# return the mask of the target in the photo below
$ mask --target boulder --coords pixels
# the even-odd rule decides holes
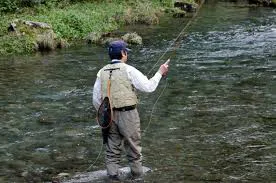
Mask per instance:
[[[66,180],[61,180],[62,183],[83,183],[102,182],[112,182],[114,181],[109,181],[108,178],[107,171],[105,170],[98,170],[96,171],[88,172],[78,173],[72,177]],[[123,167],[118,170],[118,174],[120,181],[115,181],[118,182],[143,182],[143,181],[138,179],[136,180],[131,180],[129,179],[131,171],[129,167]],[[144,174],[150,173],[152,170],[149,168],[144,166],[142,167]]]
[[[174,2],[174,7],[177,8],[178,8],[184,11],[189,12],[196,12],[198,5],[194,3],[189,3],[184,1],[178,0]]]
[[[137,34],[136,32],[128,33],[127,33],[123,35],[120,33],[112,33],[110,32],[101,34],[99,33],[95,33],[93,32],[89,34],[85,39],[88,44],[92,44],[93,43],[95,44],[108,45],[110,42],[118,40],[123,40],[128,43],[131,44],[142,44],[142,37]]]
[[[248,0],[249,4],[255,4],[261,6],[275,6],[276,5],[276,1],[274,0]]]
[[[101,37],[101,34],[93,32],[89,33],[85,38],[86,42],[89,44],[95,43],[99,43],[101,39],[102,35]]]
[[[42,51],[48,51],[53,50],[57,48],[67,47],[68,43],[62,39],[57,37],[55,33],[49,24],[43,22],[39,22],[23,20],[15,19],[17,20],[12,21],[9,26],[8,29],[9,32],[15,32],[16,37],[17,36],[28,36],[29,39],[33,41],[33,50]]]
[[[130,44],[136,44],[141,45],[142,43],[142,37],[140,36],[135,32],[131,33],[128,33],[122,36],[122,39],[126,42]]]
[[[41,51],[49,51],[54,50],[57,46],[56,41],[56,37],[55,33],[51,30],[49,31],[47,31],[37,35],[37,39],[38,49]]]
[[[12,24],[11,22],[8,28],[8,31],[11,32],[15,32],[16,30],[16,24],[12,22]]]
[[[23,23],[31,27],[38,28],[47,29],[51,29],[51,26],[49,24],[41,22],[28,21],[24,21]]]
[[[172,14],[173,17],[178,18],[182,18],[186,17],[187,12],[178,8],[169,8],[164,11],[167,13]]]

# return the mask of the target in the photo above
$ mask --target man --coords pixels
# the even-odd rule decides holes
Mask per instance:
[[[149,79],[135,68],[127,64],[128,54],[129,49],[127,48],[127,44],[123,41],[119,40],[110,43],[108,51],[111,61],[111,63],[105,66],[98,72],[96,81],[94,85],[93,94],[93,104],[97,110],[101,103],[108,93],[107,88],[107,80],[111,79],[110,90],[110,99],[113,110],[113,121],[108,129],[106,143],[106,165],[109,178],[114,180],[118,180],[118,172],[122,147],[125,148],[131,171],[132,177],[135,178],[142,176],[143,172],[142,165],[140,120],[136,107],[138,102],[135,89],[145,92],[153,92],[157,87],[161,79],[168,71],[168,65],[166,64],[161,65],[157,73],[150,79]]]

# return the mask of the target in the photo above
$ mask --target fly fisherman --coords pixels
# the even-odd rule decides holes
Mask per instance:
[[[106,145],[106,155],[105,159],[108,177],[112,180],[119,180],[118,172],[122,149],[124,146],[131,171],[132,178],[134,179],[142,177],[143,173],[142,163],[140,119],[136,108],[138,102],[135,90],[136,89],[143,92],[153,92],[157,87],[161,78],[167,74],[168,70],[168,66],[166,63],[160,66],[158,71],[150,80],[138,70],[130,65],[126,64],[129,50],[126,43],[124,41],[118,40],[110,43],[108,50],[111,62],[100,70],[97,75],[93,90],[93,105],[98,110],[101,104],[102,100],[106,97],[107,89],[104,85],[110,77],[111,78],[110,91],[110,101],[113,111],[113,119],[108,129],[104,129],[104,142]],[[108,71],[112,70],[112,74]]]

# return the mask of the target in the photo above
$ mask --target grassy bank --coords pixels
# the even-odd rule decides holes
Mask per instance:
[[[99,33],[113,31],[124,25],[137,23],[152,24],[158,23],[158,17],[160,14],[162,8],[171,7],[173,2],[170,0],[142,0],[144,1],[132,0],[125,1],[119,0],[103,0],[105,1],[80,2],[71,4],[69,3],[57,3],[50,5],[41,5],[33,7],[22,8],[18,11],[11,13],[1,13],[0,28],[0,55],[21,54],[34,52],[35,36],[31,31],[24,31],[24,34],[19,35],[14,33],[8,32],[7,28],[12,21],[16,19],[43,22],[48,23],[52,28],[57,39],[61,39],[70,44],[84,39],[90,32]]]

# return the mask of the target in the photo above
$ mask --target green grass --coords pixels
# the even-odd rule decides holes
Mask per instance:
[[[7,28],[10,22],[15,19],[44,22],[51,25],[58,39],[63,39],[68,42],[76,42],[76,40],[83,40],[90,32],[99,33],[113,31],[126,24],[134,24],[138,23],[149,24],[157,24],[161,9],[172,6],[172,0],[130,0],[126,1],[118,0],[105,0],[105,1],[74,3],[76,4],[54,4],[50,6],[43,5],[33,8],[25,8],[20,10],[20,13],[8,14],[2,14],[0,22],[0,55],[18,54],[34,52],[34,36],[31,34],[26,34],[18,38],[12,34],[8,33]]]

